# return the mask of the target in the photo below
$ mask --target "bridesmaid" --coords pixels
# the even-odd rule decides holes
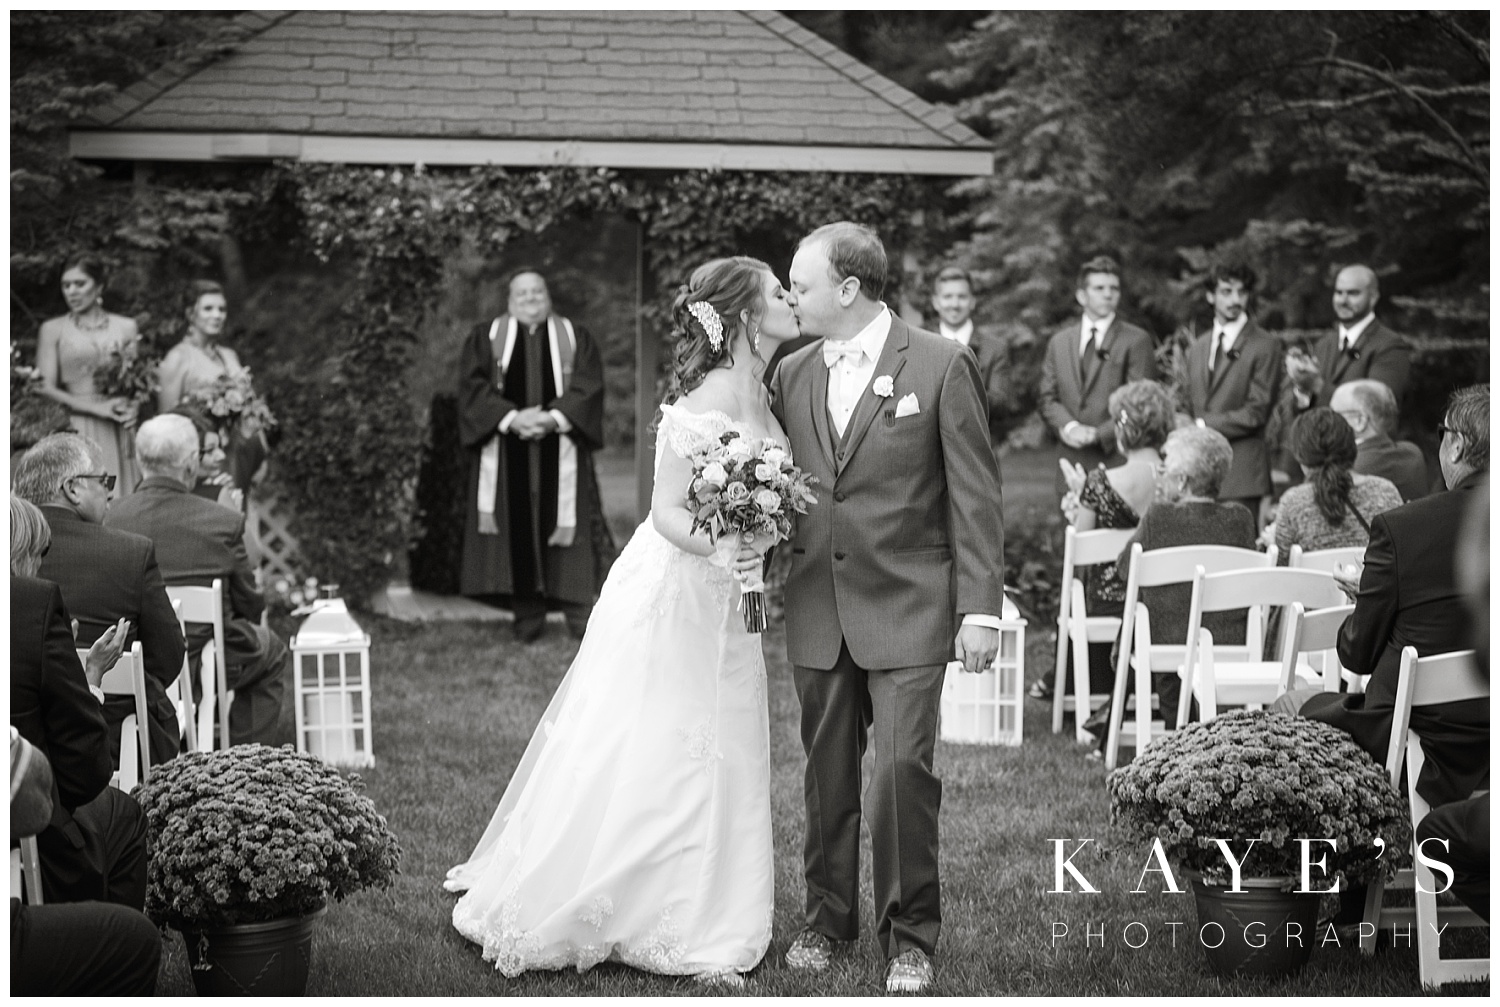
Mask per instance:
[[[210,280],[198,280],[191,283],[185,308],[188,327],[183,339],[166,354],[159,369],[158,409],[164,413],[176,409],[188,396],[210,389],[220,377],[237,375],[244,369],[235,352],[218,342],[227,322],[227,300],[221,284]],[[248,422],[240,421],[231,432],[224,448],[228,456],[227,468],[243,497],[248,494],[251,482],[267,455],[264,432]]]
[[[107,277],[100,262],[92,256],[81,256],[66,262],[62,277],[62,290],[69,314],[45,321],[40,328],[36,363],[42,383],[39,393],[62,404],[69,410],[72,428],[90,437],[100,447],[107,471],[118,476],[118,495],[132,493],[139,480],[134,458],[132,431],[137,419],[137,404],[125,397],[106,397],[95,390],[95,370],[107,363],[114,350],[132,357],[139,349],[138,325],[132,318],[107,312],[102,304]]]

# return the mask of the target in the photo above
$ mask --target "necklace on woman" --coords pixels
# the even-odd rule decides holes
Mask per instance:
[[[97,332],[106,330],[109,326],[109,314],[101,309],[92,306],[82,312],[70,312],[68,317],[79,331],[88,332]]]

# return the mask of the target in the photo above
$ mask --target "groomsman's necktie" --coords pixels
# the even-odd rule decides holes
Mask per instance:
[[[1094,360],[1097,348],[1097,326],[1090,324],[1089,332],[1082,349],[1080,363],[1080,371],[1083,382],[1087,384],[1092,375],[1094,367]]]
[[[1216,377],[1220,370],[1224,365],[1226,358],[1225,343],[1226,333],[1220,329],[1215,338],[1215,346],[1210,368],[1210,378]]]

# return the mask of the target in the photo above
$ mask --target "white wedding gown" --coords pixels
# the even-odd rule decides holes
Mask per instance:
[[[669,976],[750,970],[762,959],[771,938],[773,894],[766,672],[759,636],[745,632],[736,583],[727,572],[668,543],[646,519],[632,536],[607,578],[574,662],[559,686],[470,860],[448,872],[445,888],[465,892],[453,909],[453,925],[508,977],[537,969],[588,968],[608,959]],[[656,467],[667,449],[683,456],[733,425],[723,412],[696,414],[666,404],[658,432]]]

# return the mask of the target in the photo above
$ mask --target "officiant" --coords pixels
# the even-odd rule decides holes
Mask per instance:
[[[530,643],[543,635],[547,611],[563,611],[571,634],[581,638],[604,571],[601,543],[606,540],[592,455],[603,443],[604,383],[600,350],[586,327],[554,313],[545,277],[531,268],[511,274],[506,314],[474,327],[461,350],[458,397],[460,436],[468,463],[466,526],[461,571],[461,593],[514,613],[516,639]]]

